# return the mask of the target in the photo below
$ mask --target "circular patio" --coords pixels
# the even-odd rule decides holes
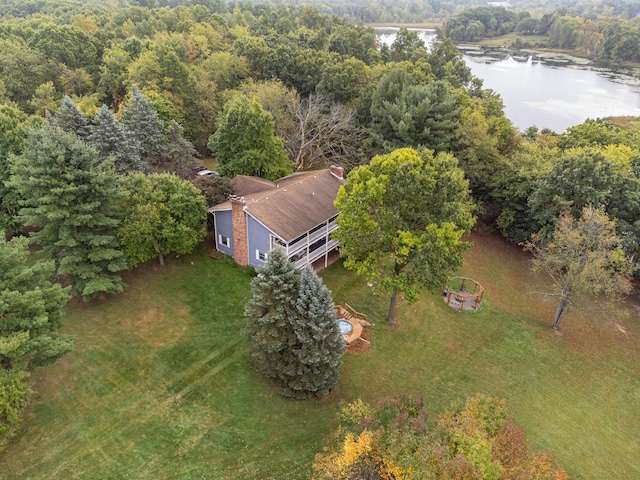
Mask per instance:
[[[452,277],[447,280],[442,292],[444,301],[451,307],[459,311],[476,311],[481,308],[484,289],[481,284],[473,279],[466,277]]]

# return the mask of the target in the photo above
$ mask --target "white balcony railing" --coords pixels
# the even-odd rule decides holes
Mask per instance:
[[[314,232],[309,234],[297,241],[288,245],[287,252],[289,257],[294,255],[308,246],[312,244],[318,240],[330,234],[330,233],[338,228],[335,220],[330,222],[325,226],[319,229]]]
[[[307,253],[307,254],[295,262],[295,267],[299,269],[303,267],[307,264],[309,264],[322,257],[332,250],[337,247],[337,242],[333,240],[329,240],[328,242],[322,245],[316,249]]]

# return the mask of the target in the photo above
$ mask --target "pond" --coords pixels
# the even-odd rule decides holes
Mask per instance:
[[[559,133],[571,126],[579,124],[590,118],[594,119],[612,116],[640,116],[640,75],[637,70],[616,70],[596,68],[591,62],[565,55],[548,54],[532,51],[513,51],[503,48],[481,48],[477,46],[458,46],[473,75],[483,80],[483,87],[492,89],[501,95],[505,106],[505,114],[519,130],[523,130],[534,125],[541,129],[548,128]],[[389,28],[378,30],[379,41],[390,45],[396,37]],[[435,37],[435,30],[416,29],[421,37],[430,41]]]

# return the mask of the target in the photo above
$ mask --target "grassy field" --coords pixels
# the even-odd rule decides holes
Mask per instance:
[[[70,303],[67,309],[65,331],[76,334],[76,350],[52,366],[37,371],[34,380],[38,395],[20,432],[0,458],[0,479],[210,478],[215,479],[308,479],[310,462],[337,422],[335,414],[340,401],[360,398],[372,402],[382,397],[403,392],[422,395],[429,410],[436,414],[452,402],[480,391],[507,399],[510,415],[525,429],[533,447],[554,452],[555,465],[564,467],[574,479],[640,479],[640,391],[639,320],[635,304],[624,307],[633,314],[576,311],[566,318],[562,335],[550,329],[553,307],[532,293],[541,282],[529,274],[527,260],[517,247],[485,234],[475,234],[463,272],[481,282],[487,291],[485,305],[480,313],[457,313],[446,306],[439,294],[424,294],[418,304],[398,304],[398,329],[383,324],[388,300],[373,296],[366,283],[336,264],[322,273],[337,303],[346,301],[371,319],[374,348],[345,358],[339,388],[323,400],[293,401],[280,398],[253,370],[248,361],[241,309],[249,293],[250,272],[225,259],[213,261],[203,253],[169,259],[165,270],[147,264],[127,277],[129,287],[123,295],[100,301]]]
[[[489,38],[485,38],[478,42],[473,42],[480,45],[493,46],[510,46],[515,42],[518,37],[521,41],[530,45],[546,45],[548,38],[547,36],[532,35],[528,36],[523,35],[518,32],[511,32],[509,33]]]
[[[635,131],[640,130],[640,118],[636,117],[625,116],[623,117],[609,117],[607,120],[615,125],[625,129]]]

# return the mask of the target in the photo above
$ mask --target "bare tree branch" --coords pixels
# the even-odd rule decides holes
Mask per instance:
[[[351,169],[361,163],[362,157],[360,147],[365,136],[364,132],[357,124],[353,111],[342,104],[329,102],[321,96],[311,95],[307,98],[299,98],[295,113],[298,123],[298,128],[288,132],[285,136],[286,148],[297,172],[316,164],[338,164],[347,169]]]

